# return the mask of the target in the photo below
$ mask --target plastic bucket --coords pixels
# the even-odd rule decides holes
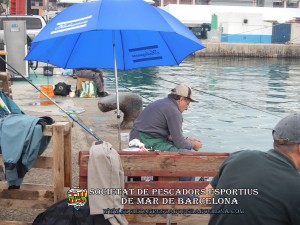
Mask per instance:
[[[44,66],[43,69],[43,75],[46,76],[53,76],[53,73],[54,67],[48,66]]]
[[[51,85],[41,85],[40,87],[41,91],[43,91],[46,95],[50,97],[54,97],[53,86]],[[46,98],[44,94],[40,93],[40,98]]]
[[[43,106],[53,105],[54,103],[48,100],[40,100],[40,105]]]

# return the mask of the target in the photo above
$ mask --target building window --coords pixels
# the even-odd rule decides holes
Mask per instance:
[[[298,8],[298,3],[287,3],[287,8]]]
[[[284,5],[282,1],[278,2],[273,2],[273,7],[275,7],[282,8]]]
[[[43,7],[43,1],[41,0],[31,0],[31,8],[34,9],[38,9],[42,7]]]

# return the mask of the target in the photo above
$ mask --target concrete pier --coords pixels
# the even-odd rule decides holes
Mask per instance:
[[[209,42],[202,41],[206,48],[200,51],[195,52],[193,55],[199,57],[207,56],[220,57],[247,57],[268,58],[300,58],[300,44],[263,44],[241,43],[230,43],[218,42],[220,43],[213,42]]]

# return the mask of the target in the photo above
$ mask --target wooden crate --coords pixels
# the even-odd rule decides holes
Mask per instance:
[[[72,124],[69,122],[56,122],[52,125],[47,125],[43,132],[43,136],[52,136],[53,156],[49,157],[39,156],[33,167],[34,168],[53,169],[53,185],[44,185],[29,183],[23,183],[19,190],[7,190],[7,183],[2,181],[0,184],[0,208],[14,207],[19,208],[41,209],[45,209],[54,203],[65,198],[66,198],[66,192],[71,186],[71,171],[72,173],[71,165],[71,128]],[[0,225],[3,224],[27,224],[17,221],[0,221]],[[2,164],[2,155],[0,155],[0,161]]]
[[[11,84],[10,77],[9,73],[4,72],[0,72],[0,91],[4,92],[8,97],[12,98]]]

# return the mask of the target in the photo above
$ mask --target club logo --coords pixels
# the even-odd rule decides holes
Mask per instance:
[[[87,26],[89,21],[92,17],[92,15],[85,17],[67,21],[57,23],[56,26],[52,32],[49,33],[52,34],[69,31],[76,29],[78,29],[83,28]]]
[[[87,189],[80,189],[77,187],[75,187],[71,189],[67,192],[68,201],[69,199],[68,206],[75,206],[73,207],[77,210],[81,207],[85,205],[87,201],[88,193]]]

